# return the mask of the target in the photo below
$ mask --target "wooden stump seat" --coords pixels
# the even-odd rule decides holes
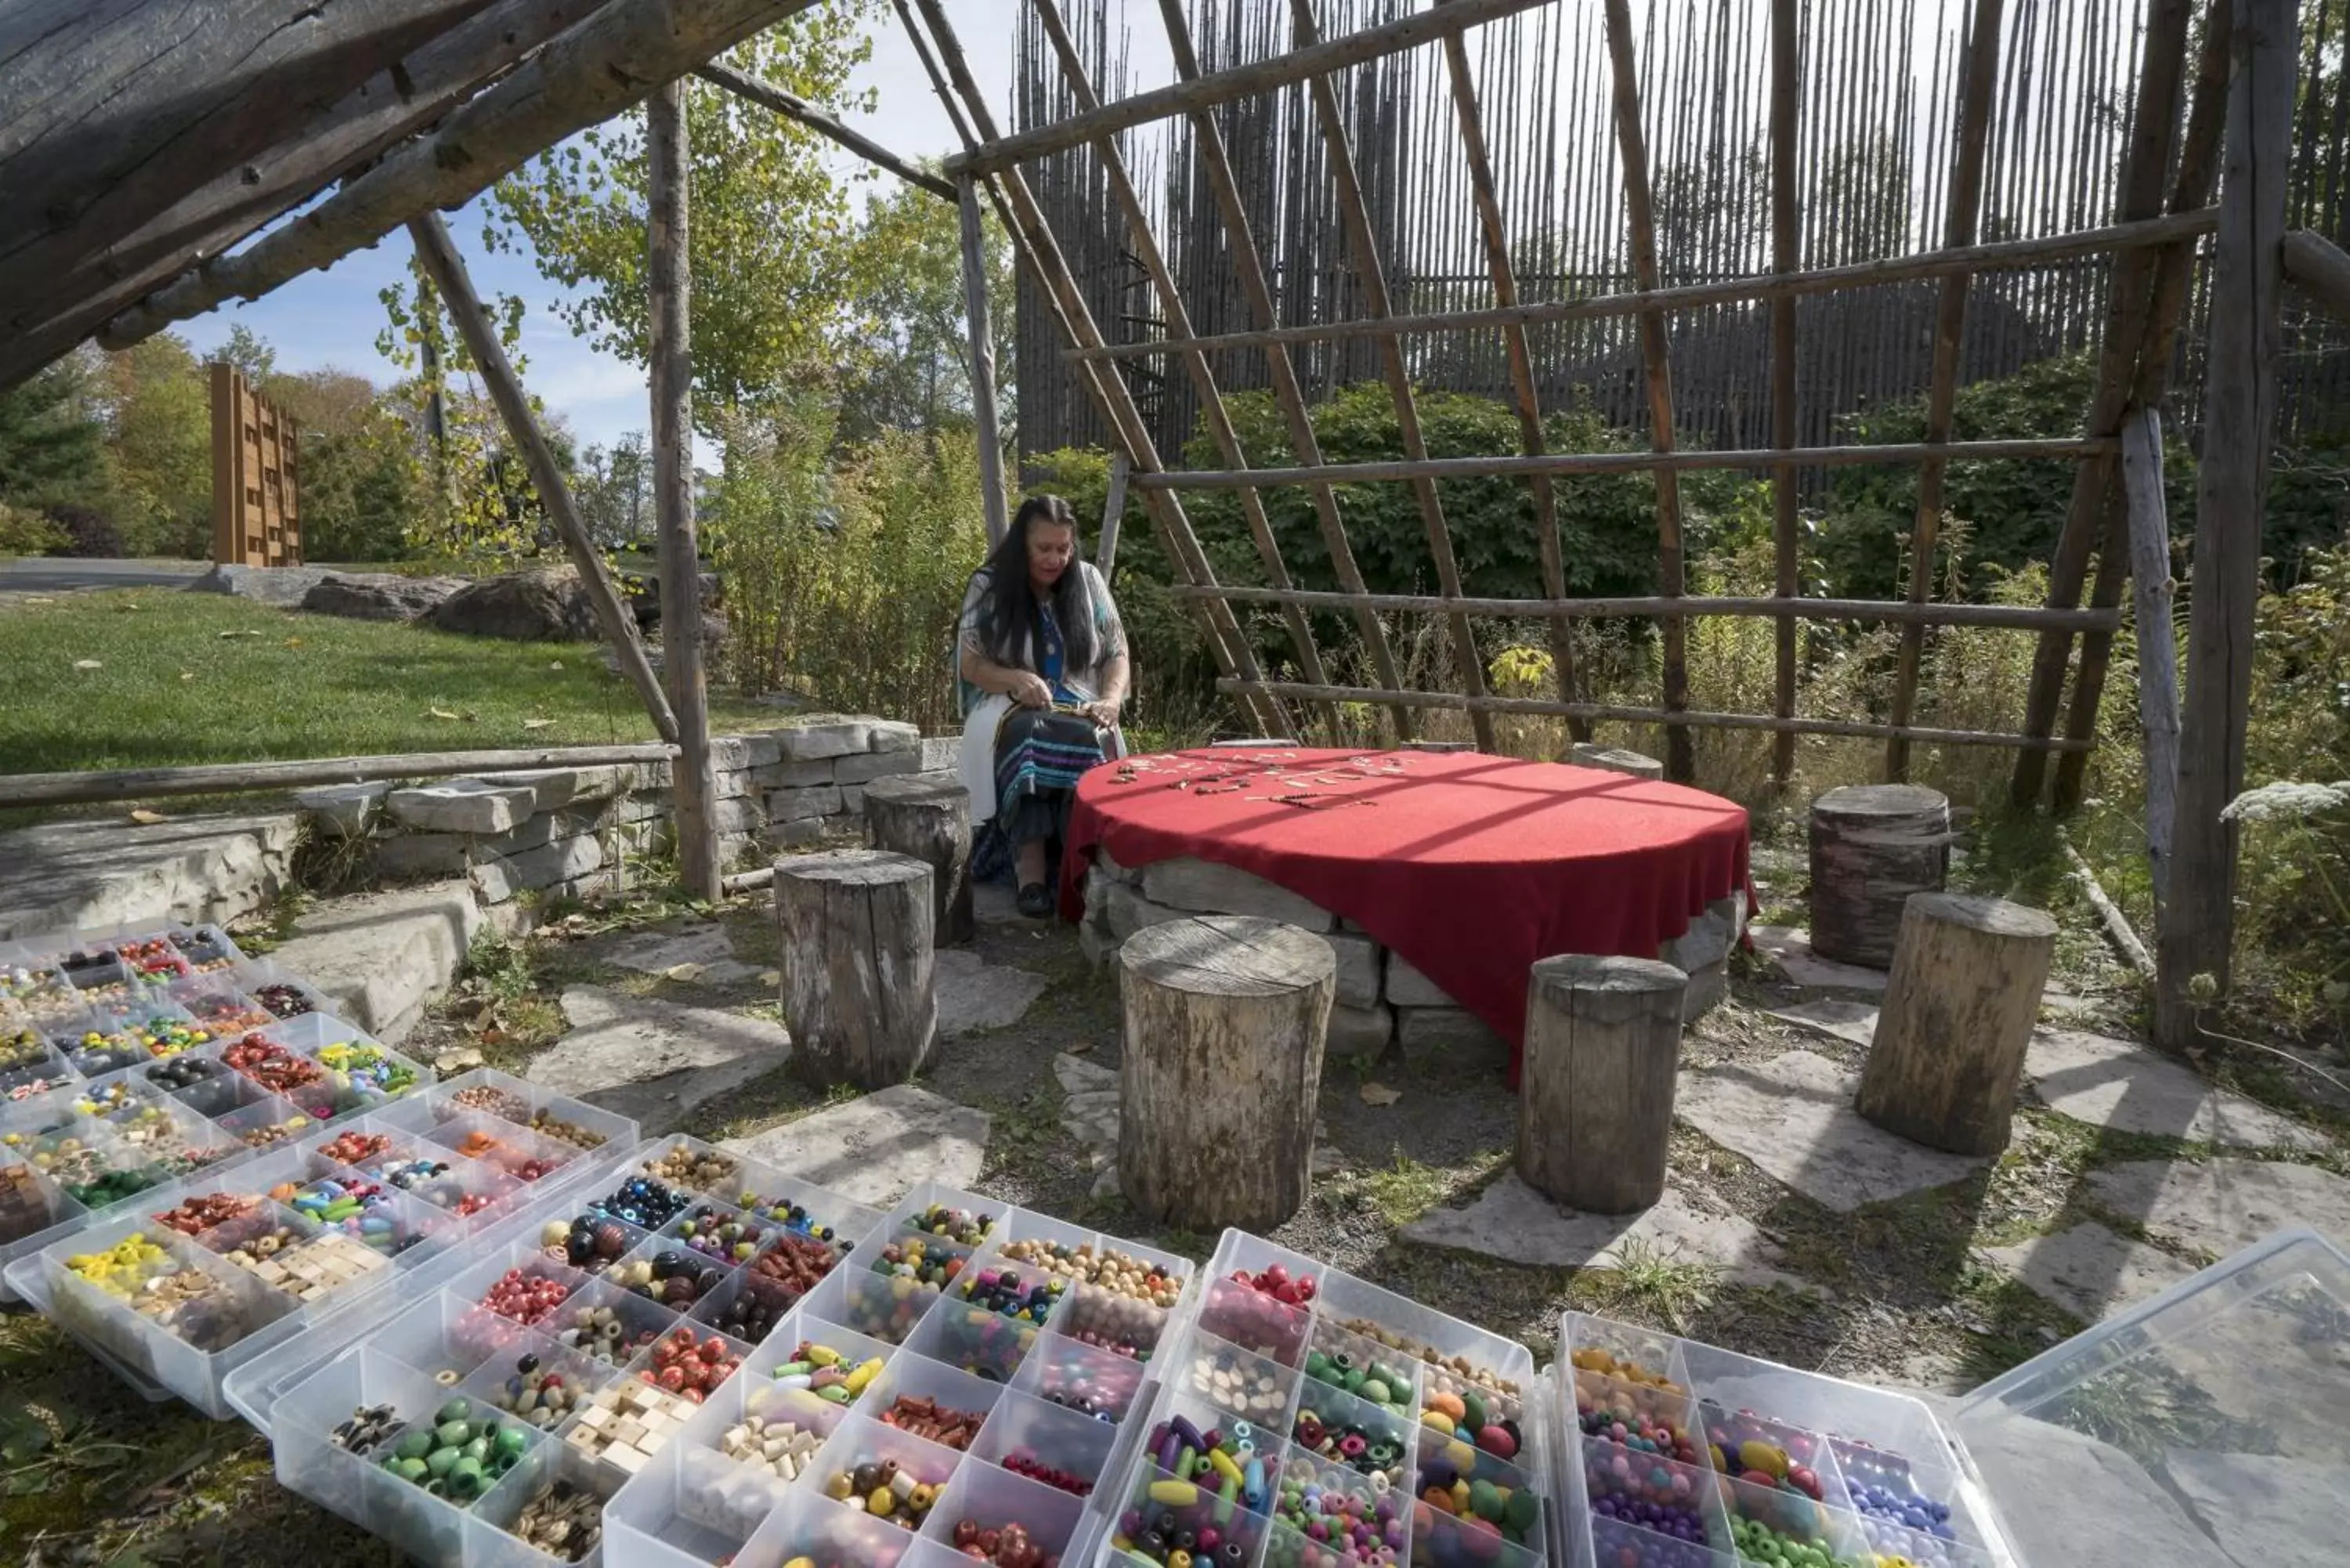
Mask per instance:
[[[2056,924],[2046,913],[1992,898],[1942,893],[1914,895],[1905,906],[1888,985],[1855,1104],[1859,1115],[1885,1129],[1931,1147],[1965,1155],[1994,1154],[2007,1146],[2018,1086],[2053,955]]]
[[[1336,989],[1336,957],[1328,941],[1289,926],[1259,918],[1211,915],[1166,921],[1137,932],[1118,950],[1124,1031],[1119,1082],[1118,1172],[1121,1190],[1139,1210],[1159,1223],[1208,1232],[1228,1226],[1266,1231],[1296,1211],[1306,1198],[1325,1037]]]
[[[1634,958],[1564,955],[1543,959],[1532,966],[1520,1090],[1516,1167],[1521,1179],[1564,1207],[1603,1214],[1627,1213],[1650,1207],[1663,1196],[1687,975],[1668,962]]]
[[[906,1083],[923,1065],[935,1040],[937,1017],[933,962],[933,874],[931,866],[909,857],[875,850],[849,850],[781,859],[775,864],[774,891],[781,940],[781,1008],[793,1042],[792,1062],[806,1081],[826,1086],[846,1081],[871,1089]]]
[[[934,940],[941,947],[970,942],[975,929],[969,866],[972,836],[968,790],[951,775],[904,774],[875,778],[862,786],[868,846],[923,861],[933,870]]]
[[[1949,800],[1939,792],[1914,784],[1880,784],[1837,788],[1814,799],[1810,812],[1809,862],[1811,884],[1810,943],[1821,958],[1880,969],[1890,964],[1906,900],[1915,893],[1941,890],[1947,875],[1950,833]]]

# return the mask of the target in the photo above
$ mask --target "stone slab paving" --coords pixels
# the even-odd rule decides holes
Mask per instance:
[[[280,890],[290,865],[299,823],[294,815],[245,816],[206,815],[140,826],[118,818],[51,823],[0,834],[0,940],[164,919],[225,921],[261,906]]]
[[[2195,1272],[2193,1266],[2157,1248],[2119,1234],[2103,1224],[2091,1221],[2012,1246],[1985,1249],[1985,1256],[2043,1297],[2093,1324],[2165,1290]]]
[[[1887,971],[1821,958],[1813,951],[1805,928],[1757,924],[1748,929],[1755,949],[1776,961],[1791,981],[1804,986],[1882,992],[1887,987]]]
[[[2216,1258],[2224,1258],[2288,1227],[2307,1226],[2333,1238],[2350,1237],[2350,1180],[2312,1167],[2241,1158],[2217,1158],[2203,1162],[2151,1160],[2127,1163],[2094,1171],[2088,1178],[2089,1193],[2102,1206],[2143,1223],[2148,1231],[2176,1240]]]
[[[2119,1448],[2051,1423],[2022,1417],[1970,1421],[1966,1435],[1968,1451],[1982,1476],[2021,1558],[2032,1563],[2076,1568],[2171,1568],[2225,1563],[2184,1506]]]
[[[783,1027],[738,1013],[636,997],[598,986],[567,988],[560,1007],[574,1031],[532,1060],[525,1075],[529,1080],[639,1120],[649,1132],[666,1131],[699,1106],[783,1065],[790,1052],[790,1037]]]
[[[978,954],[961,949],[945,949],[935,953],[934,970],[941,1038],[950,1040],[981,1031],[1008,1027],[1019,1022],[1049,984],[1048,978],[1011,965],[986,962]]]
[[[1547,1267],[1617,1268],[1625,1247],[1644,1245],[1675,1261],[1719,1265],[1732,1282],[1764,1286],[1782,1284],[1799,1289],[1819,1288],[1780,1268],[1783,1255],[1752,1223],[1700,1194],[1669,1187],[1660,1202],[1634,1215],[1593,1215],[1560,1207],[1510,1171],[1462,1208],[1433,1210],[1405,1226],[1402,1234],[1409,1241],[1474,1252],[1508,1262]]]
[[[1880,1010],[1874,1005],[1846,999],[1823,998],[1796,1003],[1784,1008],[1768,1010],[1770,1016],[1867,1047],[1872,1044]]]
[[[2318,1557],[2314,1542],[2350,1541],[2350,1468],[2319,1458],[2172,1449],[2166,1452],[2163,1469],[2191,1513],[2209,1532],[2226,1560],[2241,1568],[2328,1568],[2341,1560],[2338,1547]]]
[[[2236,1147],[2275,1147],[2320,1152],[2331,1147],[2327,1137],[2245,1097],[2216,1087],[2182,1064],[2133,1043],[2071,1030],[2043,1029],[2035,1033],[2027,1054],[2024,1073],[2042,1100],[2053,1109],[2084,1122],[2125,1132],[2164,1136]]]
[[[270,954],[274,962],[304,979],[335,1003],[339,1014],[389,1044],[399,1044],[420,1021],[426,1006],[452,984],[485,919],[463,877],[437,883],[368,893],[326,901],[302,915],[296,937]]]
[[[1814,1054],[1798,1049],[1759,1067],[1734,1064],[1682,1074],[1678,1087],[1676,1116],[1720,1145],[1750,1159],[1768,1174],[1831,1210],[1844,1211],[1962,1179],[1988,1161],[1924,1148],[1866,1123],[1850,1108],[1859,1075]]]
[[[858,1201],[876,1206],[889,1205],[918,1181],[931,1179],[968,1190],[979,1178],[992,1128],[992,1116],[910,1084],[889,1087],[749,1137],[723,1140],[721,1147],[797,1173]]]
[[[598,956],[617,966],[691,983],[720,986],[743,985],[758,978],[761,969],[735,959],[731,935],[723,924],[712,921],[673,922],[629,934]]]

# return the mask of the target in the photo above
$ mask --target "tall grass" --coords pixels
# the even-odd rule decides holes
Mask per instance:
[[[756,424],[737,421],[724,431],[724,467],[709,502],[715,561],[725,581],[729,629],[723,658],[727,677],[747,694],[787,691],[831,709],[891,715],[936,732],[960,722],[951,664],[954,632],[967,580],[984,554],[984,534],[976,446],[969,431],[924,436],[895,431],[837,458],[829,453],[829,421],[785,415]]]

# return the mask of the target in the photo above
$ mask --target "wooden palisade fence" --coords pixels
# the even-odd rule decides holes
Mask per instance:
[[[941,95],[967,116],[966,149],[947,172],[992,183],[1040,312],[1162,532],[1182,598],[1203,610],[1223,690],[1247,701],[1386,708],[1465,711],[1485,744],[1494,712],[1663,725],[1669,777],[1691,774],[1690,731],[1706,726],[1772,732],[1775,779],[1788,781],[1797,733],[1881,739],[1888,777],[1902,777],[1917,743],[2012,749],[2018,802],[2040,800],[2054,756],[2059,805],[2077,800],[2129,567],[2133,518],[2126,428],[2165,400],[2204,239],[2210,235],[2209,417],[2199,520],[2198,628],[2177,756],[2178,815],[2158,829],[2168,864],[2165,951],[2165,1034],[2184,1039],[2188,973],[2225,971],[2232,830],[2218,812],[2241,780],[2245,696],[2238,641],[2250,639],[2261,501],[2276,407],[2279,257],[2296,53],[2293,0],[2144,0],[2112,193],[2030,192],[2033,166],[2050,166],[2045,107],[2000,72],[2024,56],[2007,26],[2052,14],[2031,0],[1968,0],[1936,147],[1938,233],[1903,254],[1898,224],[1877,228],[1878,252],[1805,253],[1799,170],[1825,141],[1811,117],[1855,117],[1846,99],[1875,67],[1853,57],[1807,94],[1804,62],[1819,69],[1835,43],[1821,8],[1772,3],[1767,51],[1718,38],[1713,80],[1756,76],[1772,156],[1745,180],[1762,224],[1659,223],[1654,61],[1644,61],[1631,0],[1575,8],[1531,0],[1444,0],[1328,37],[1308,0],[1157,1],[1176,71],[1170,86],[1107,101],[1088,73],[1109,68],[1100,5],[1074,31],[1054,0],[1029,0],[1022,130],[997,136],[938,0],[920,0]],[[1597,28],[1624,243],[1602,285],[1526,298],[1516,276],[1509,217],[1555,200],[1535,182],[1498,188],[1480,106],[1480,81],[1516,117],[1568,67],[1524,64],[1514,40],[1552,28]],[[1983,358],[1969,353],[1970,309],[2033,275],[2093,283],[2076,307],[2094,322],[2095,388],[2079,436],[2023,441],[1958,440],[1954,395]],[[1794,307],[1866,301],[1890,283],[1933,282],[1924,439],[1901,445],[1843,443],[1802,395]],[[1936,604],[1932,562],[1950,464],[2027,461],[2067,476],[2071,501],[2043,607]],[[1903,597],[1888,602],[1803,599],[1796,570],[1797,486],[1833,466],[1914,465],[1920,478]],[[1656,478],[1659,591],[1647,597],[1576,599],[1564,591],[1549,484],[1565,476],[1630,471]],[[1547,450],[1535,335],[1568,325],[1631,328],[1648,438],[1645,452]],[[1470,306],[1432,309],[1390,286],[1399,257],[1424,254],[1425,210],[1399,211],[1396,182],[1439,161],[1390,155],[1419,134],[1388,106],[1414,81],[1451,93],[1457,185],[1442,187],[1482,259]],[[1715,600],[1686,593],[1677,475],[1700,467],[1768,473],[1773,485],[1774,596]],[[1921,654],[1929,628],[1999,625],[2039,634],[2023,725],[2015,732],[1949,730],[1916,722]],[[1766,436],[1696,451],[1679,444],[1675,321],[1767,306],[1760,369]],[[1472,598],[1463,591],[1438,485],[1446,478],[1522,478],[1541,533],[1544,598]],[[1448,362],[1430,344],[1496,342],[1523,438],[1517,452],[1432,459],[1419,438],[1414,381]],[[1794,626],[1805,618],[1899,627],[1891,712],[1882,721],[1818,720],[1797,711]],[[1691,700],[1682,628],[1700,616],[1762,616],[1778,623],[1773,711],[1708,711]],[[1378,484],[1409,485],[1426,529],[1434,594],[1367,593],[1347,539],[1347,496]],[[1573,618],[1650,618],[1661,627],[1661,701],[1638,707],[1582,699],[1563,634]],[[1401,438],[1399,461],[1330,462],[1315,449],[1301,365],[1323,390],[1349,380],[1385,380]],[[1554,628],[1555,694],[1501,698],[1485,691],[1475,622],[1544,619]],[[1217,582],[1179,501],[1197,490],[1236,491],[1265,574],[1263,584]],[[1299,588],[1264,521],[1260,496],[1282,484],[1311,492],[1337,589]],[[1454,691],[1405,689],[1383,639],[1381,612],[1440,615],[1459,676]],[[1220,406],[1228,389],[1269,385],[1292,441],[1283,466],[1251,465]],[[1374,685],[1327,680],[1305,609],[1350,611]],[[1071,265],[1098,219],[1150,286],[1152,308]],[[1259,674],[1233,606],[1279,610],[1303,680]],[[1173,469],[1159,452],[1185,433],[1160,417],[1180,384],[1216,446],[1217,467]],[[2059,221],[1985,235],[1986,192],[2018,192]],[[1172,175],[1156,203],[1137,192],[1120,142],[1141,138]],[[1280,298],[1266,286],[1266,256],[1325,258]],[[1048,423],[1052,393],[1032,371],[1023,390],[1024,440]],[[1689,95],[1665,90],[1666,143],[1687,146]],[[1242,140],[1280,167],[1250,189],[1229,150]],[[2112,27],[2115,7],[2059,8],[2075,32]],[[1192,27],[1214,20],[1222,68],[1209,68]],[[1766,267],[1722,266],[1725,251],[1767,246]],[[1413,76],[1415,51],[1441,52],[1442,71]],[[1354,143],[1379,143],[1374,184]],[[1588,179],[1587,158],[1558,175],[1570,187]],[[1208,250],[1230,257],[1230,274],[1198,265]],[[1471,59],[1468,36],[1492,24],[1488,46]],[[1873,17],[1906,1],[1854,2]],[[1036,190],[1073,222],[1058,230]],[[1694,233],[1706,254],[1673,254]]]
[[[261,567],[300,565],[303,559],[300,522],[296,421],[253,389],[239,369],[224,361],[209,366],[213,477],[212,558],[219,564]]]

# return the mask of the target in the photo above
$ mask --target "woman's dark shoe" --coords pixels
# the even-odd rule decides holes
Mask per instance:
[[[1046,884],[1035,883],[1023,886],[1017,894],[1016,906],[1021,916],[1035,919],[1047,919],[1053,914],[1055,901],[1052,889]]]

